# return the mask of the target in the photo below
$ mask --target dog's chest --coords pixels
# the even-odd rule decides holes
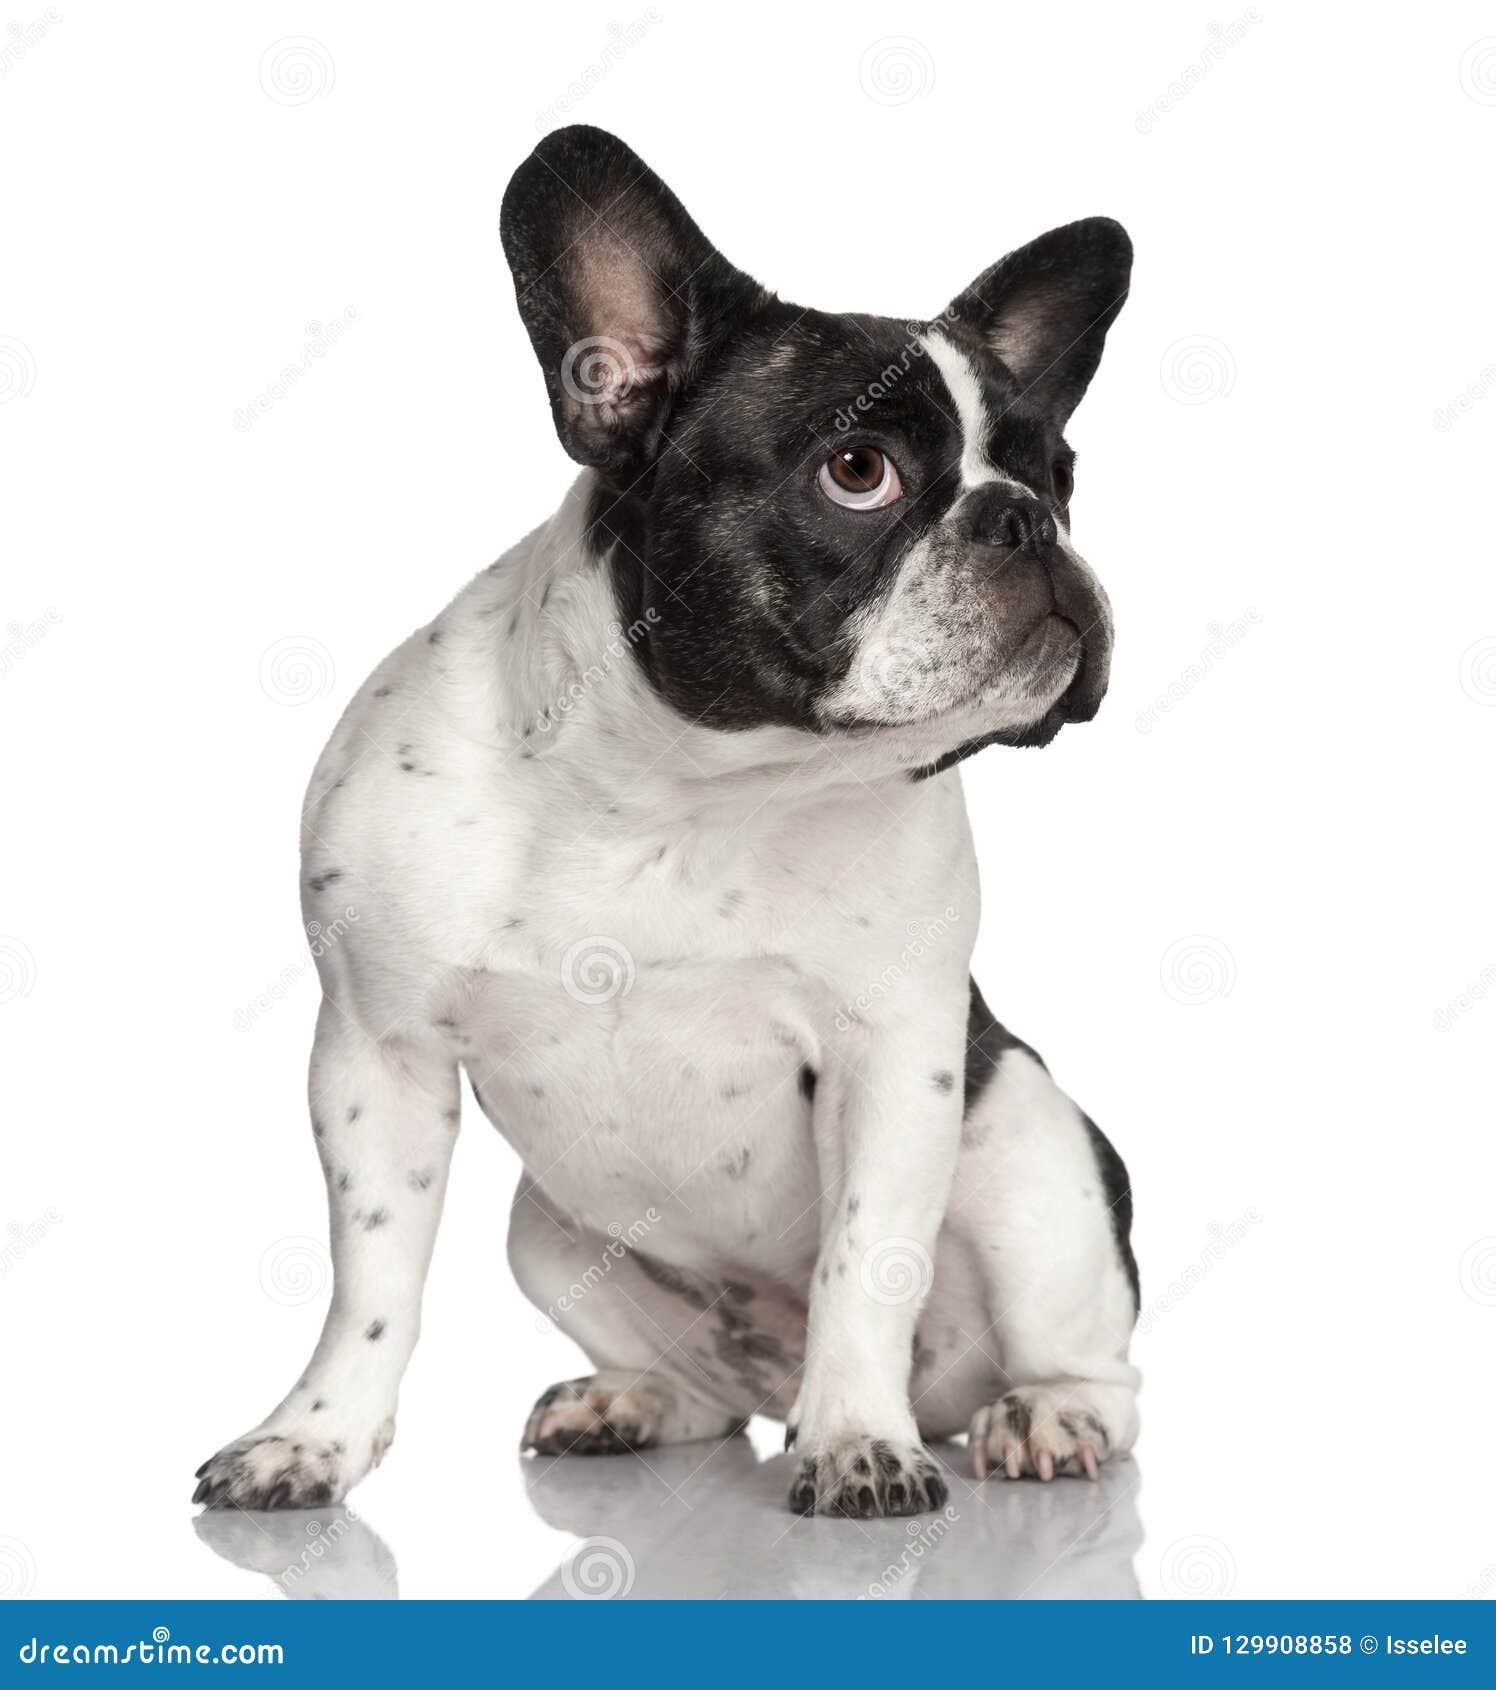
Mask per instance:
[[[447,1016],[479,1098],[554,1203],[597,1230],[659,1224],[661,1249],[683,1265],[734,1259],[775,1268],[813,1251],[817,1216],[807,1197],[817,1189],[810,1117],[821,1044],[837,1006],[818,951],[825,941],[825,912],[815,896],[798,905],[791,885],[800,876],[737,863],[729,874],[671,875],[664,857],[658,863],[593,865],[581,886],[561,876],[495,936],[493,967],[468,974],[465,1001]]]

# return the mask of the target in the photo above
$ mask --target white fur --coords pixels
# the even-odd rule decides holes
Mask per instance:
[[[304,1377],[260,1427],[207,1464],[209,1501],[307,1501],[342,1495],[384,1451],[412,1345],[456,1127],[459,1066],[526,1165],[511,1228],[511,1257],[525,1291],[608,1372],[592,1401],[620,1400],[661,1439],[714,1434],[756,1409],[792,1418],[803,1452],[839,1472],[872,1437],[916,1462],[921,1432],[957,1430],[1011,1384],[1063,1375],[1118,1391],[1106,1455],[1131,1442],[1124,1290],[1101,1216],[1075,1195],[1097,1182],[1075,1111],[1042,1072],[1004,1069],[961,1137],[969,963],[980,899],[958,775],[911,783],[906,771],[1017,709],[1016,700],[966,699],[936,720],[908,721],[873,734],[718,733],[675,716],[638,674],[603,571],[580,552],[586,476],[558,512],[393,653],[355,696],[316,769],[304,808],[304,882],[308,921],[355,914],[318,958],[326,998],[313,1059],[311,1101],[332,1202],[336,1289],[325,1331]],[[576,1420],[577,1408],[536,1412],[545,1428]]]

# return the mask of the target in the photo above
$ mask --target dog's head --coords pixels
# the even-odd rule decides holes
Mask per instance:
[[[1112,640],[1106,595],[1068,541],[1073,457],[1062,430],[1090,381],[1128,287],[1131,246],[1120,224],[1097,217],[1056,229],[994,264],[930,322],[803,310],[779,301],[715,250],[667,187],[616,137],[580,125],[549,134],[515,174],[504,199],[500,229],[522,316],[544,373],[556,428],[567,452],[596,472],[591,539],[611,570],[625,621],[653,609],[638,655],[654,687],[688,719],[731,730],[778,723],[825,735],[920,728],[910,739],[942,764],[984,742],[1046,743],[1064,722],[1090,719],[1105,692]]]

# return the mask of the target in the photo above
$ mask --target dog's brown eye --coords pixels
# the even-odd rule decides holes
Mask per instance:
[[[832,501],[847,509],[866,510],[885,507],[901,496],[902,488],[894,461],[879,449],[869,446],[856,446],[836,452],[822,465],[818,478],[819,487]]]
[[[1051,474],[1053,491],[1056,501],[1063,506],[1068,504],[1074,488],[1073,470],[1071,464],[1063,460],[1056,460],[1052,466]]]

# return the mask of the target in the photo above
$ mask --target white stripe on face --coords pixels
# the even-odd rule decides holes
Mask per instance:
[[[951,395],[962,435],[961,482],[963,489],[1003,480],[986,457],[984,448],[989,422],[979,377],[968,356],[937,332],[920,336],[921,344],[940,372]]]

